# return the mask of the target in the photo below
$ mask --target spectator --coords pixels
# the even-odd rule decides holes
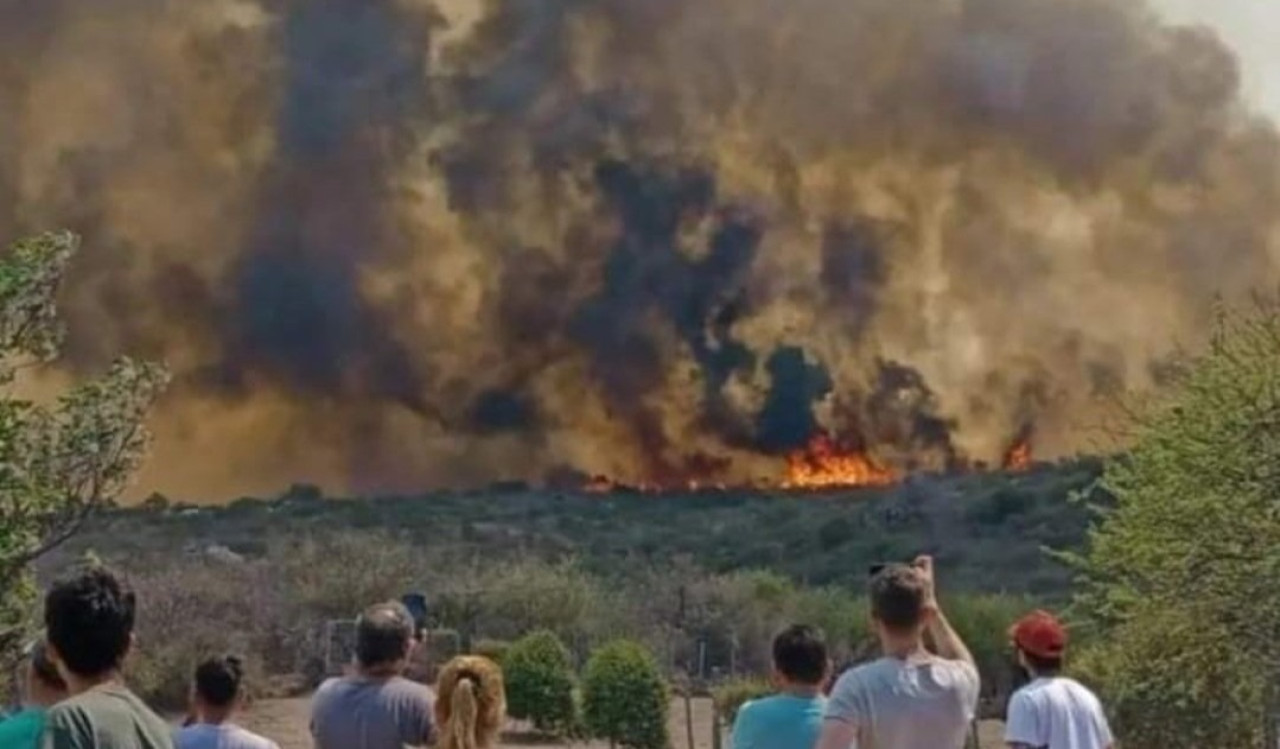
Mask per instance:
[[[477,656],[458,656],[444,665],[437,682],[436,722],[440,729],[439,749],[494,749],[505,719],[506,705],[502,672],[496,664],[489,659]]]
[[[980,680],[972,655],[942,614],[936,598],[932,558],[922,557],[910,565],[889,565],[874,574],[870,587],[872,621],[885,656],[843,674],[832,691],[819,744],[819,749],[848,749],[853,742],[878,749],[962,749],[976,710]],[[936,654],[925,649],[926,632],[934,643]]]
[[[794,625],[774,637],[772,648],[773,668],[772,678],[779,694],[747,703],[739,709],[732,731],[732,749],[809,749],[815,745],[821,730],[826,703],[822,690],[832,671],[823,635],[810,626]]]
[[[1077,682],[1061,675],[1068,638],[1065,628],[1049,612],[1035,611],[1017,622],[1009,632],[1018,655],[1019,663],[1033,680],[1013,694],[1009,704],[1005,735],[1008,746],[1019,749],[1111,749],[1114,739],[1099,701],[1093,693]]]
[[[136,597],[126,584],[105,569],[96,566],[54,585],[45,599],[45,623],[50,654],[68,688],[70,697],[49,710],[44,743],[45,749],[174,749],[173,736],[170,728],[122,683],[120,670],[133,642]]]
[[[431,742],[433,702],[429,688],[402,677],[414,644],[414,621],[406,608],[399,602],[373,605],[362,613],[356,625],[355,674],[331,679],[321,685],[313,700],[311,726],[317,749],[402,749],[403,745],[424,746]]]
[[[50,659],[44,641],[39,639],[29,647],[24,659],[21,683],[22,701],[24,709],[0,723],[0,749],[38,749],[45,724],[45,710],[67,697],[67,688],[55,665]]]
[[[233,724],[232,719],[244,703],[243,669],[239,659],[232,655],[207,660],[197,667],[193,684],[191,709],[195,721],[178,732],[177,749],[280,749],[276,743]]]

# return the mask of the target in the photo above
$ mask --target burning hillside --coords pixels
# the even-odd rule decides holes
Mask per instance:
[[[644,0],[115,0],[0,0],[0,236],[64,225],[85,235],[85,252],[64,301],[71,328],[65,374],[98,367],[120,352],[166,359],[178,379],[155,420],[157,454],[141,488],[208,496],[268,491],[298,478],[350,492],[540,479],[566,469],[640,485],[879,484],[912,472],[1026,461],[1025,451],[1007,449],[1033,423],[1037,452],[1051,458],[1082,446],[1078,431],[1127,388],[1157,385],[1175,343],[1197,342],[1216,294],[1231,299],[1274,279],[1280,183],[1276,130],[1244,107],[1234,56],[1207,30],[1165,25],[1138,0]]]

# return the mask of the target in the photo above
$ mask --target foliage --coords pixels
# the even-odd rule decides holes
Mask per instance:
[[[987,701],[997,703],[1014,689],[1015,665],[1008,635],[1009,628],[1021,617],[1036,607],[1029,599],[1006,596],[983,595],[979,596],[945,596],[944,609],[950,622],[972,653],[980,671],[982,694]]]
[[[487,658],[500,666],[503,666],[507,653],[511,647],[511,643],[505,640],[487,639],[480,639],[473,644],[472,649],[472,654],[481,656]]]
[[[554,735],[566,735],[576,723],[575,687],[570,653],[563,643],[551,631],[541,630],[529,634],[517,641],[505,654],[502,665],[505,679],[508,712],[514,718],[531,721],[538,731]]]
[[[594,737],[608,740],[611,744],[632,749],[665,749],[669,744],[668,724],[669,696],[668,689],[651,654],[635,642],[620,640],[608,644],[593,653],[586,667],[583,685],[583,710],[586,727]]]
[[[33,594],[27,566],[75,534],[92,511],[108,504],[121,492],[142,459],[148,437],[143,421],[146,413],[167,382],[167,373],[159,366],[122,359],[113,364],[103,377],[76,385],[49,405],[19,397],[21,373],[54,360],[64,333],[57,316],[56,298],[67,267],[79,244],[76,236],[61,232],[18,241],[0,261],[0,662],[22,638]]]
[[[1280,562],[1280,306],[1263,302],[1251,313],[1222,312],[1209,351],[1188,363],[1176,388],[1134,410],[1134,447],[1128,456],[1109,463],[1101,486],[1115,501],[1091,535],[1084,558],[1066,556],[1080,567],[1082,588],[1076,604],[1082,632],[1096,642],[1080,663],[1083,672],[1098,681],[1128,747],[1240,747],[1260,745],[1267,683],[1274,680],[1280,666],[1280,593],[1274,586]]]
[[[712,694],[718,718],[727,725],[732,725],[740,708],[749,701],[768,696],[774,691],[770,684],[765,680],[752,678],[738,678],[729,681],[715,688]]]

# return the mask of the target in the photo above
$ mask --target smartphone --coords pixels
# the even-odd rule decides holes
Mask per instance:
[[[420,593],[411,593],[403,596],[401,601],[413,618],[414,624],[415,636],[419,636],[426,630],[427,626],[428,613],[429,613],[426,596]]]

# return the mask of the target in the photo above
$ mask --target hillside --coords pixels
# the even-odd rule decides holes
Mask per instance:
[[[332,499],[309,487],[296,487],[275,499],[240,499],[224,507],[192,507],[155,498],[144,507],[114,509],[95,519],[82,535],[56,555],[63,559],[91,548],[109,556],[164,557],[219,545],[244,556],[257,556],[278,538],[332,533],[343,529],[385,530],[465,559],[476,554],[489,559],[530,553],[547,558],[577,557],[586,568],[606,574],[622,572],[630,562],[685,557],[712,571],[766,567],[811,584],[858,584],[869,564],[930,552],[937,557],[953,589],[1056,596],[1068,581],[1068,572],[1045,557],[1043,547],[1070,548],[1083,543],[1090,513],[1069,496],[1093,484],[1101,467],[1096,460],[1037,467],[1023,473],[914,478],[896,487],[815,494],[724,492],[652,495],[617,493],[605,495],[556,492],[513,486],[406,497]]]

